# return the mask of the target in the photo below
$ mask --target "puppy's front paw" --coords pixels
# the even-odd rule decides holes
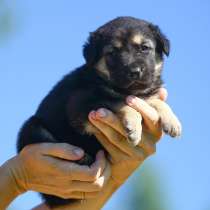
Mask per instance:
[[[182,131],[182,127],[180,122],[169,106],[169,105],[162,101],[158,99],[152,99],[148,100],[149,104],[154,107],[157,111],[160,117],[161,124],[164,132],[172,137],[178,137],[180,136]]]
[[[182,127],[181,124],[175,115],[173,113],[173,116],[164,116],[166,115],[160,116],[160,118],[163,130],[166,134],[168,134],[172,137],[177,137],[181,136]]]
[[[123,121],[123,125],[127,135],[127,138],[128,142],[135,146],[140,142],[141,138],[142,128],[140,123],[138,123],[133,119],[124,119]]]
[[[140,142],[141,138],[142,130],[142,126],[141,124],[142,118],[140,113],[128,106],[124,105],[120,110],[118,113],[118,117],[120,118],[127,135],[127,139],[129,143],[135,146]]]

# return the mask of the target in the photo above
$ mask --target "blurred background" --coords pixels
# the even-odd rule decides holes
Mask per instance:
[[[210,0],[173,0],[169,1],[165,0],[154,1],[150,0],[107,1],[80,1],[70,1],[66,0],[54,1],[0,0],[0,129],[1,141],[0,154],[0,165],[16,154],[15,145],[17,133],[24,120],[34,113],[39,103],[51,88],[63,75],[84,63],[82,55],[82,47],[90,32],[106,22],[118,16],[132,16],[148,20],[158,25],[171,41],[172,48],[170,56],[166,61],[164,71],[164,80],[169,93],[168,103],[171,105],[183,124],[183,134],[180,139],[175,140],[165,136],[158,145],[156,154],[148,159],[112,198],[103,209],[108,210],[112,209],[131,210],[210,210],[210,150],[209,123],[210,113],[209,109],[210,101],[210,72],[209,68],[210,52]],[[13,210],[27,210],[41,202],[40,197],[35,192],[28,192],[15,200],[8,209]]]

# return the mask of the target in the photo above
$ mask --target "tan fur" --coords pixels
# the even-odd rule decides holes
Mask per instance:
[[[155,75],[156,77],[160,76],[162,69],[163,65],[163,61],[158,61],[160,62],[156,63],[155,68]]]
[[[98,131],[90,122],[86,122],[84,126],[85,130],[86,133],[92,135],[93,134],[97,134],[98,132]]]
[[[142,118],[141,114],[134,109],[127,105],[123,104],[118,104],[117,106],[113,107],[113,111],[114,111],[121,121],[124,128],[127,134],[127,138],[128,142],[135,146],[139,144],[141,140],[142,134]],[[159,99],[158,100],[158,95],[155,95],[146,100],[153,108],[155,108],[159,115],[162,128],[165,133],[168,134],[173,137],[177,137],[181,135],[182,129],[182,128],[181,124],[176,116],[173,112],[169,105]],[[89,122],[88,121],[85,125],[85,130],[87,134],[94,134],[96,135],[99,131]]]
[[[156,109],[160,117],[161,124],[165,133],[166,133],[173,137],[177,137],[181,135],[182,129],[181,123],[180,122],[169,106],[169,105],[159,99],[155,98],[151,98],[146,101],[152,106],[152,107]]]
[[[144,38],[141,34],[135,34],[131,39],[131,41],[135,44],[139,45],[143,42]]]
[[[142,131],[142,126],[141,124],[142,118],[141,114],[129,106],[124,104],[121,104],[115,107],[115,111],[120,119],[127,134],[127,138],[128,142],[135,146],[140,143]]]
[[[168,134],[173,137],[178,137],[180,136],[182,131],[182,127],[180,122],[169,106],[169,105],[164,102],[158,98],[158,94],[156,94],[146,100],[158,113],[160,118],[160,120],[163,130],[166,134]],[[134,145],[138,145],[141,140],[142,126],[141,121],[142,123],[142,118],[141,114],[132,108],[124,104],[124,105],[117,106],[115,112],[116,112],[118,117],[120,118],[127,133],[129,142],[133,144]]]
[[[163,66],[163,62],[161,61],[155,65],[155,69],[156,73],[158,70],[160,72]]]
[[[96,65],[95,68],[96,66],[96,68],[99,72],[101,74],[107,78],[108,80],[110,78],[110,74],[106,64],[105,58],[103,56]]]

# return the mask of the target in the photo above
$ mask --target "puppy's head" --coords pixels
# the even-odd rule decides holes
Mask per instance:
[[[114,86],[120,89],[126,89],[133,90],[150,86],[157,81],[160,80],[160,76],[163,62],[163,54],[169,56],[169,41],[162,33],[159,28],[159,27],[145,21],[130,17],[119,17],[109,22],[101,27],[91,34],[87,43],[85,44],[83,53],[87,64],[88,65],[96,70],[99,76]]]

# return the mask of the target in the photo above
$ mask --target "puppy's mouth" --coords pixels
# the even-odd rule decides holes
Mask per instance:
[[[124,88],[127,89],[132,89],[130,90],[139,89],[140,87],[147,86],[148,85],[148,81],[137,80],[134,80],[130,81],[130,83],[125,84]]]
[[[124,74],[124,79],[125,83],[124,84],[124,88],[134,89],[143,88],[141,87],[146,86],[150,83],[150,79],[147,74],[144,74],[145,69],[141,70],[137,70],[139,69],[138,67],[135,71],[133,70],[128,71],[128,72],[125,76]]]

